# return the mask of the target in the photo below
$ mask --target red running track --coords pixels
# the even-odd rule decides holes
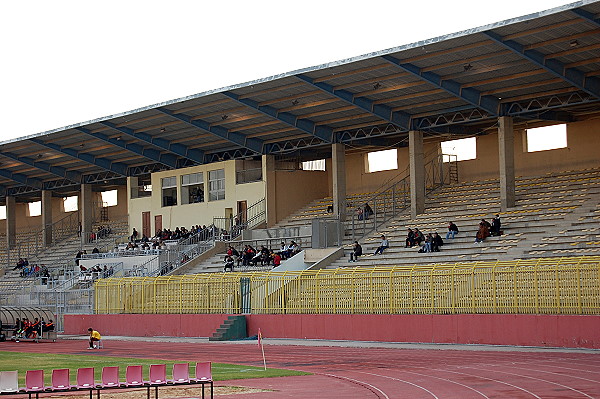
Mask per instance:
[[[266,340],[265,351],[269,367],[294,369],[316,373],[309,376],[258,379],[217,382],[216,385],[233,385],[270,389],[275,391],[252,394],[218,396],[223,399],[288,398],[400,398],[421,399],[543,398],[554,399],[585,398],[600,398],[600,353],[575,351],[521,350],[508,349],[480,350],[453,350],[444,345],[443,350],[427,349],[366,348],[354,347],[270,345]],[[219,362],[263,366],[260,351],[256,344],[158,342],[105,340],[105,349],[91,352],[95,355]],[[55,343],[20,343],[8,342],[0,344],[0,350],[12,351],[75,354],[89,355],[85,341],[73,340],[62,340]]]

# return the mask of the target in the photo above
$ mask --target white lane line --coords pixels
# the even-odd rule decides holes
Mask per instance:
[[[324,375],[329,377],[341,379],[350,381],[357,384],[367,386],[380,393],[386,399],[390,399],[388,395],[380,389],[373,385],[365,382],[350,378],[331,374],[326,374],[326,373],[322,375]]]
[[[519,366],[518,369],[521,370],[525,370],[537,372],[542,373],[552,374],[560,376],[574,379],[578,379],[595,383],[600,385],[600,381],[572,375],[564,373],[555,372],[543,370],[526,368]],[[558,366],[550,366],[550,365],[546,367],[551,367],[569,370],[580,372],[585,372],[585,370],[576,369]],[[531,363],[521,362],[514,362],[515,365],[520,364],[525,364],[529,365]],[[596,373],[595,371],[591,373]]]
[[[595,398],[583,392],[571,387],[558,383],[539,378],[513,373],[503,371],[495,370],[491,370],[480,368],[476,368],[476,370],[488,371],[489,372],[506,374],[516,376],[522,378],[526,378],[535,380],[545,382],[549,384],[556,385],[568,389],[581,394],[591,399],[595,399]],[[475,369],[475,368],[464,366],[461,368]]]
[[[507,385],[531,395],[536,398],[541,399],[542,398],[530,391],[524,388],[511,384],[507,382],[477,375],[466,373],[456,371],[452,371],[443,369],[435,369],[424,367],[419,367],[427,370],[431,370],[451,373],[463,375],[473,377],[479,378],[485,380],[492,381],[496,382],[500,384]]]
[[[426,374],[419,373],[402,370],[395,370],[404,373],[415,374],[420,376],[424,376],[430,378],[438,379],[462,386],[475,392],[485,398],[489,399],[489,397],[483,393],[474,388],[464,384],[444,378],[433,376]],[[357,371],[357,372],[371,375],[400,381],[406,382],[397,378],[373,373]]]

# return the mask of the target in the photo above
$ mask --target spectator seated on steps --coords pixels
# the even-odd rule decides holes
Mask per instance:
[[[406,248],[410,248],[416,245],[415,239],[414,232],[411,228],[408,228],[407,237],[405,243],[406,243],[405,246]]]
[[[414,231],[414,239],[415,245],[416,245],[420,246],[422,242],[426,241],[425,240],[425,237],[423,233],[417,228],[415,228]]]
[[[438,252],[440,251],[440,247],[444,245],[444,243],[442,237],[436,232],[433,233],[432,251],[434,252]]]
[[[234,260],[232,256],[228,255],[226,255],[224,261],[225,265],[224,266],[224,271],[226,272],[228,268],[229,270],[233,272],[234,268]]]
[[[481,219],[478,230],[476,234],[475,243],[477,244],[483,242],[486,238],[490,236],[490,230],[491,226],[489,222],[488,223],[485,219]]]
[[[279,253],[273,253],[272,251],[271,255],[273,260],[273,267],[277,267],[281,265],[281,257]]]
[[[362,255],[362,248],[358,241],[355,241],[353,244],[352,252],[350,254],[350,262],[356,262],[357,258]]]
[[[451,221],[448,224],[448,231],[446,235],[446,239],[453,239],[455,236],[459,231],[458,227]]]
[[[385,235],[381,235],[381,241],[380,245],[376,250],[374,254],[375,255],[379,254],[383,254],[383,251],[388,248],[389,248],[389,242],[385,237]]]

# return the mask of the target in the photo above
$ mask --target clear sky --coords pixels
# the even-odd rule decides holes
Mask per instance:
[[[0,55],[0,141],[45,131],[217,88],[401,45],[571,3],[563,0],[517,0],[357,1],[351,0],[253,1],[115,0],[93,1],[4,1],[0,3]]]

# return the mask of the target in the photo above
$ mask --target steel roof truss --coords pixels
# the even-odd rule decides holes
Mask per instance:
[[[45,162],[29,158],[16,155],[9,152],[2,152],[3,156],[10,158],[16,161],[50,173],[54,175],[59,177],[68,179],[75,182],[81,182],[81,176],[78,172],[74,171],[58,166],[54,166]]]
[[[88,163],[99,167],[108,171],[114,172],[124,176],[128,176],[128,167],[126,164],[119,162],[114,162],[108,158],[96,157],[87,153],[83,153],[70,148],[65,148],[53,143],[47,143],[36,138],[30,138],[29,140],[37,144],[51,149],[60,153],[65,154]]]
[[[265,153],[265,145],[262,140],[254,138],[249,138],[245,135],[241,133],[229,131],[228,129],[220,126],[213,126],[208,122],[198,119],[194,119],[190,116],[180,113],[175,113],[165,108],[157,108],[155,109],[175,119],[177,119],[185,123],[196,127],[206,132],[251,150],[259,154]]]
[[[159,137],[155,137],[148,134],[147,133],[137,132],[130,128],[119,126],[113,123],[104,121],[105,122],[99,122],[104,125],[134,138],[148,143],[160,149],[191,160],[199,164],[204,164],[204,152],[197,149],[190,149],[185,145],[177,143],[172,143],[168,140]]]
[[[257,101],[242,97],[231,92],[223,92],[222,94],[232,99],[258,111],[270,117],[278,120],[290,126],[297,128],[326,142],[331,143],[334,137],[333,129],[327,126],[319,125],[308,119],[301,118],[289,112],[281,112],[275,108],[268,105],[260,105]]]
[[[324,82],[317,82],[313,79],[299,73],[296,77],[311,85],[315,86],[323,91],[336,97],[346,102],[356,106],[378,117],[387,122],[389,122],[406,131],[410,130],[411,126],[411,118],[410,114],[400,111],[393,111],[389,106],[382,104],[377,104],[372,100],[363,96],[357,96],[352,92],[342,89],[335,90],[335,87]]]
[[[18,183],[34,188],[39,189],[43,189],[43,183],[39,180],[27,177],[28,176],[18,173],[14,173],[7,170],[3,168],[0,168],[0,176]]]
[[[177,158],[172,154],[163,154],[159,151],[155,149],[146,148],[139,144],[126,142],[115,138],[111,138],[102,133],[95,133],[87,129],[78,126],[77,130],[103,141],[124,149],[153,161],[161,163],[170,168],[177,168]]]
[[[490,38],[500,45],[509,49],[515,53],[558,77],[562,78],[566,82],[577,88],[586,92],[600,99],[600,79],[593,77],[586,77],[585,73],[575,68],[568,68],[561,62],[555,59],[549,57],[535,50],[526,50],[524,46],[512,40],[505,40],[499,35],[491,31],[481,32]]]
[[[437,74],[432,72],[425,72],[420,68],[415,65],[407,63],[403,63],[399,60],[388,55],[383,55],[381,58],[420,79],[427,82],[468,103],[482,109],[492,115],[498,115],[499,109],[499,99],[488,95],[483,95],[477,90],[471,87],[464,87],[458,82],[444,78]]]

